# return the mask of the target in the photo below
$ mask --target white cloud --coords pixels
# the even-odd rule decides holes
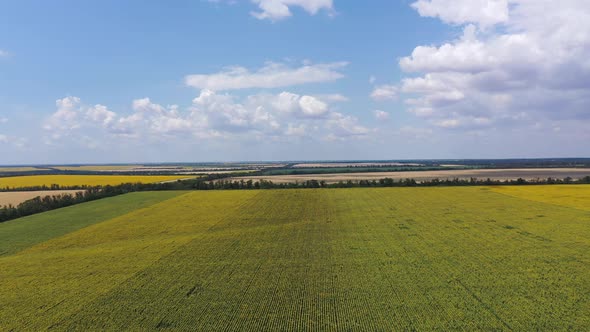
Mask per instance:
[[[107,107],[99,104],[98,104],[93,107],[89,108],[86,113],[87,118],[94,122],[100,123],[104,126],[110,125],[116,117],[116,113],[108,110]]]
[[[290,113],[296,111],[300,106],[299,102],[301,97],[297,94],[286,92],[281,92],[278,96],[274,97],[271,103],[273,107],[281,112]]]
[[[308,96],[302,96],[299,100],[299,104],[305,116],[316,117],[322,116],[326,114],[328,110],[328,105],[320,100],[314,97]]]
[[[125,117],[121,117],[115,122],[111,128],[112,132],[135,137],[142,135],[155,136],[164,136],[180,134],[190,134],[197,126],[198,122],[194,122],[187,118],[187,114],[181,114],[176,105],[171,105],[166,107],[151,102],[149,98],[135,99],[132,103],[133,114]]]
[[[428,17],[438,17],[444,22],[454,24],[476,23],[482,26],[488,26],[508,21],[509,9],[508,0],[419,0],[411,5],[418,11],[421,16]]]
[[[152,103],[149,98],[133,100],[132,107],[133,113],[125,116],[120,115],[99,104],[92,106],[83,105],[80,98],[71,96],[56,100],[57,111],[45,120],[43,127],[48,135],[46,139],[46,144],[53,144],[61,139],[68,137],[88,143],[87,146],[96,144],[91,142],[100,142],[100,139],[91,140],[89,135],[94,134],[102,136],[141,137],[139,136],[158,137],[173,134],[189,132],[194,128],[194,124],[185,119],[178,111],[177,106],[174,105],[167,107]]]
[[[6,57],[10,56],[10,53],[7,51],[0,49],[0,57]]]
[[[375,110],[374,113],[375,118],[378,120],[383,120],[381,121],[387,120],[390,118],[390,114],[387,112],[379,110]]]
[[[265,96],[251,96],[245,99],[244,103],[236,102],[234,97],[229,95],[221,95],[209,90],[203,90],[199,96],[193,100],[193,107],[191,111],[193,116],[202,120],[205,125],[202,129],[208,131],[210,135],[222,133],[224,137],[229,137],[235,134],[239,134],[253,132],[271,134],[280,129],[280,125],[276,119],[277,115],[268,111],[264,102],[268,102],[271,100]]]
[[[314,97],[327,102],[345,102],[349,101],[349,98],[343,95],[339,94],[321,94],[319,95],[314,95]]]
[[[363,138],[367,136],[371,131],[370,129],[359,124],[357,118],[349,115],[345,115],[337,112],[333,112],[327,122],[327,126],[330,130],[330,133],[325,137],[329,140],[344,140],[350,138]]]
[[[108,141],[119,142],[126,139],[167,141],[180,138],[191,140],[209,139],[216,140],[275,140],[290,137],[305,137],[319,139],[329,136],[339,140],[366,136],[371,130],[359,124],[357,118],[334,111],[328,101],[315,96],[297,94],[285,91],[278,94],[256,94],[240,98],[226,93],[217,93],[211,90],[204,89],[192,102],[191,106],[183,110],[177,105],[164,106],[153,102],[148,98],[136,99],[131,104],[130,112],[118,114],[101,105],[85,106],[78,97],[67,97],[56,101],[57,110],[45,122],[46,144],[54,145],[67,139],[90,148],[97,148]]]
[[[338,95],[320,95],[314,96],[297,94],[283,91],[277,95],[269,94],[262,94],[252,95],[247,98],[247,104],[265,108],[271,110],[279,115],[288,115],[297,118],[323,118],[330,113],[330,102],[338,102],[346,100],[344,96]]]
[[[3,124],[8,122],[8,119],[4,117],[1,117],[0,120],[0,124]]]
[[[373,100],[379,101],[390,100],[395,100],[397,97],[398,89],[396,86],[390,85],[383,85],[376,87],[372,92],[370,96]]]
[[[334,11],[333,0],[251,0],[259,7],[260,11],[251,12],[251,15],[261,20],[268,19],[272,21],[277,21],[293,16],[290,7],[300,7],[308,13],[315,16],[319,11],[324,10],[331,14]]]
[[[60,131],[67,131],[81,127],[80,126],[79,118],[82,111],[80,107],[80,99],[77,97],[65,97],[65,98],[56,100],[57,111],[47,119],[44,125],[44,129],[55,131],[56,135],[60,135]]]
[[[256,136],[264,135],[277,138],[283,135],[288,136],[309,136],[316,134],[321,136],[331,135],[343,139],[365,133],[365,128],[359,125],[357,119],[333,111],[327,101],[308,95],[300,95],[285,91],[275,95],[271,94],[260,94],[248,96],[241,102],[237,102],[235,97],[225,94],[217,94],[210,90],[203,90],[200,96],[193,100],[193,112],[205,118],[208,125],[208,129],[224,137],[230,137],[246,133],[254,134]]]
[[[325,64],[305,64],[299,67],[291,67],[281,63],[268,63],[263,67],[255,71],[251,71],[243,67],[230,67],[223,71],[212,74],[201,74],[189,75],[185,77],[185,85],[200,89],[207,89],[215,91],[221,91],[254,88],[279,88],[310,83],[329,82],[345,77],[339,70],[346,66],[347,62],[336,62]]]
[[[475,28],[472,24],[465,28],[463,37],[459,41],[452,43],[446,43],[440,47],[430,46],[419,46],[414,49],[411,56],[400,59],[400,67],[407,72],[442,72],[447,71],[470,72],[480,72],[485,71],[498,63],[498,59],[496,55],[488,53],[486,49],[486,44],[476,39],[475,34]]]
[[[27,145],[27,139],[20,137],[11,136],[3,134],[0,134],[0,144],[14,147],[18,149],[22,149],[26,147]]]
[[[436,46],[417,46],[411,55],[399,60],[401,69],[414,75],[402,80],[400,89],[405,95],[405,102],[409,107],[409,111],[430,121],[433,125],[444,128],[468,129],[523,124],[527,121],[541,121],[545,119],[578,119],[582,121],[590,121],[590,9],[586,1],[578,0],[551,1],[547,0],[472,1],[423,0],[413,3],[414,7],[424,16],[438,17],[445,22],[463,26],[463,35],[455,40]]]

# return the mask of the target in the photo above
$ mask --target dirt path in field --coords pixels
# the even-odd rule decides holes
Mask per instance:
[[[5,206],[10,204],[15,206],[25,201],[39,196],[41,197],[58,195],[65,194],[74,194],[77,192],[82,192],[85,190],[56,190],[52,191],[34,191],[0,192],[0,207]]]
[[[470,170],[448,170],[426,171],[383,172],[345,173],[323,174],[287,175],[263,176],[245,176],[232,178],[232,180],[247,180],[251,179],[254,181],[262,179],[272,181],[276,183],[285,183],[300,182],[310,180],[326,181],[328,183],[333,183],[350,180],[356,181],[361,180],[376,180],[384,178],[402,179],[411,178],[419,181],[437,179],[452,179],[456,178],[463,179],[477,178],[481,179],[506,180],[514,180],[520,178],[528,180],[537,179],[545,179],[549,177],[561,179],[567,177],[571,177],[575,179],[590,176],[590,168],[585,169],[575,168],[542,168],[526,169],[492,169]]]

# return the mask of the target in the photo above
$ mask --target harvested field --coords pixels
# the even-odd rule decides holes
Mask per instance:
[[[418,166],[422,166],[422,164],[412,163],[388,162],[374,163],[369,162],[353,163],[338,163],[302,163],[296,164],[291,167],[296,168],[329,168],[340,167],[344,168],[353,167],[379,167],[400,166],[411,166],[415,167]]]
[[[544,179],[549,177],[556,178],[566,178],[564,177],[581,178],[590,175],[590,168],[536,168],[532,169],[511,169],[447,170],[425,171],[382,172],[348,173],[322,174],[288,175],[247,176],[232,178],[236,180],[258,180],[262,179],[272,181],[276,183],[282,183],[301,182],[309,180],[325,181],[328,183],[335,183],[341,181],[354,180],[376,180],[384,178],[402,179],[411,178],[419,181],[437,179],[452,179],[456,178],[463,179],[476,178],[485,179],[489,178],[495,180],[511,180],[520,178],[531,180],[539,178]]]
[[[25,201],[36,197],[55,196],[65,194],[75,194],[84,190],[58,190],[54,191],[34,191],[12,192],[0,192],[0,207],[3,206],[11,205],[15,206]]]
[[[26,172],[44,170],[48,170],[43,168],[27,167],[0,167],[0,173],[20,172]]]
[[[237,172],[235,173],[244,172],[252,172],[259,169],[250,169],[246,170],[240,167],[213,167],[171,166],[153,166],[131,165],[119,165],[111,166],[105,165],[107,166],[57,166],[52,168],[67,171],[85,171],[102,172],[115,174],[119,173],[164,172],[174,174],[219,174]]]
[[[129,171],[134,169],[138,165],[84,165],[80,166],[59,166],[51,167],[59,170],[72,171]]]
[[[256,170],[227,170],[225,171],[194,171],[182,172],[178,172],[175,174],[192,175],[197,175],[216,174],[228,174],[232,173],[239,174],[244,174],[249,173],[256,172]]]

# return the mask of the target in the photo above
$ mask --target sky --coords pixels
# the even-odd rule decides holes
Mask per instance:
[[[45,1],[22,0],[0,2],[0,165],[24,164],[314,160],[361,160],[580,157],[590,157],[590,5],[587,0],[226,0],[111,0],[93,1],[63,0]]]

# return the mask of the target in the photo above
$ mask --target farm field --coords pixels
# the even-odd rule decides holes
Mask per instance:
[[[139,176],[134,175],[130,176],[114,175],[37,175],[35,176],[26,176],[4,177],[0,177],[0,188],[15,188],[41,186],[51,186],[53,183],[61,186],[93,186],[116,185],[124,183],[152,183],[176,180],[190,178],[190,176],[183,175],[148,176]]]
[[[41,168],[29,167],[0,167],[0,173],[15,172],[24,172],[37,171],[42,170]]]
[[[78,205],[0,224],[0,330],[233,330],[262,331],[295,330],[395,331],[406,330],[486,330],[504,331],[569,330],[590,330],[590,214],[588,208],[590,186],[567,186],[402,188],[374,188],[134,193]]]
[[[340,181],[376,180],[384,178],[391,178],[396,180],[410,178],[420,181],[436,179],[468,179],[473,178],[499,180],[514,180],[521,178],[528,180],[543,179],[550,177],[562,179],[566,177],[579,178],[590,176],[590,168],[534,168],[528,169],[525,168],[521,169],[484,169],[417,171],[372,172],[346,173],[337,173],[278,175],[249,176],[237,177],[233,179],[238,180],[268,180],[277,183],[285,183],[302,182],[310,180],[324,181],[327,183],[336,183]]]
[[[27,200],[29,200],[39,196],[40,197],[61,195],[64,194],[71,194],[73,195],[82,190],[56,190],[54,191],[39,191],[5,192],[0,192],[0,207],[8,205],[12,205],[15,206]]]
[[[55,166],[51,167],[59,170],[74,171],[128,171],[133,169],[136,167],[142,167],[137,165],[82,165],[78,166]]]
[[[164,192],[140,192],[104,199],[89,202],[22,218],[15,222],[8,222],[0,223],[0,257],[20,251],[26,248],[51,239],[112,218],[142,209],[168,199],[175,197],[184,193],[179,191],[168,191]]]
[[[330,163],[299,163],[292,166],[294,168],[335,168],[339,167],[343,168],[356,167],[374,167],[397,166],[424,166],[417,163],[411,163],[389,162],[356,162],[352,163],[338,162],[332,162]]]
[[[497,192],[516,197],[535,201],[571,207],[583,210],[590,211],[590,191],[587,186],[554,185],[552,186],[542,186],[541,189],[531,186],[502,186],[494,187],[493,190]]]

